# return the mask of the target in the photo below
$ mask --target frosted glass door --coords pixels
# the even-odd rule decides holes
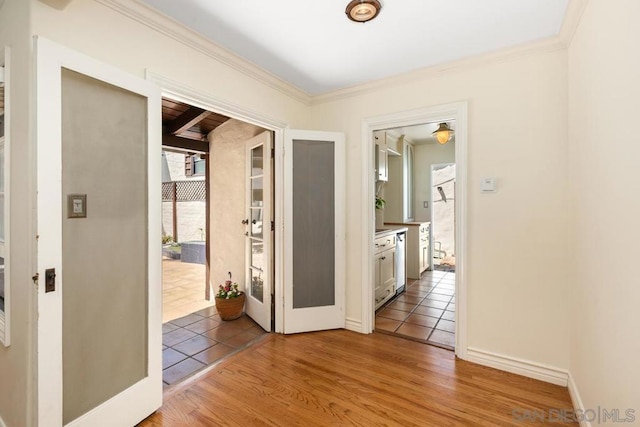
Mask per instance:
[[[285,136],[285,158],[284,165],[285,189],[285,301],[284,332],[289,333],[344,327],[344,184],[344,136],[338,133],[305,131],[286,131]]]
[[[37,99],[38,213],[38,426],[99,426],[134,425],[156,410],[162,402],[161,340],[160,217],[160,94],[156,86],[43,39],[38,39]]]

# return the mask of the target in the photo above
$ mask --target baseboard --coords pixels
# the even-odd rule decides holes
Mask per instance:
[[[482,365],[517,374],[554,384],[566,387],[568,384],[568,371],[525,360],[468,347],[466,360]]]
[[[574,411],[584,413],[585,409],[584,405],[581,398],[576,384],[570,372],[568,374],[568,388]],[[593,424],[585,419],[581,419],[579,422],[581,427],[591,427]]]
[[[346,318],[345,325],[345,329],[361,333],[363,333],[362,328],[362,324],[361,320],[350,318]]]

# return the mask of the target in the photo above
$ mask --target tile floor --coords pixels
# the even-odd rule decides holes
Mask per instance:
[[[173,320],[202,309],[213,306],[215,302],[205,300],[205,265],[189,263],[184,263],[179,260],[175,260],[163,258],[162,264],[163,272],[163,322],[167,322]]]
[[[379,309],[376,313],[375,320],[375,331],[390,333],[449,349],[454,349],[455,341],[455,272],[443,271],[425,271],[420,279],[410,283],[405,292]]]
[[[174,384],[229,355],[238,351],[257,341],[267,333],[251,319],[245,315],[233,321],[223,321],[219,318],[215,307],[207,307],[196,312],[170,321],[163,324],[163,380],[166,386]]]

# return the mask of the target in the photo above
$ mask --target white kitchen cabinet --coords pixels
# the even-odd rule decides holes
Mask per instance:
[[[385,225],[401,225],[407,227],[406,255],[407,261],[407,278],[419,279],[422,273],[430,267],[430,249],[429,245],[430,227],[430,222],[386,222]]]
[[[395,295],[396,285],[396,250],[395,252],[397,234],[389,234],[375,239],[375,256],[374,260],[375,266],[374,285],[375,309],[377,309]]]

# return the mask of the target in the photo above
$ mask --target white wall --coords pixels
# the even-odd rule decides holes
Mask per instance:
[[[182,43],[164,33],[159,32],[132,18],[127,17],[95,0],[74,0],[62,11],[51,8],[36,0],[22,0],[32,3],[32,33],[42,36],[144,78],[145,70],[159,74],[188,87],[197,89],[199,93],[220,99],[297,127],[303,127],[307,122],[308,112],[304,104],[216,59]],[[160,27],[172,29],[175,24],[166,19]],[[134,2],[127,6],[135,8]]]
[[[362,253],[361,223],[365,218],[362,205],[361,128],[363,118],[468,99],[469,132],[468,145],[469,176],[468,187],[468,346],[566,369],[568,365],[568,350],[566,238],[566,187],[567,59],[566,50],[554,50],[463,69],[454,69],[428,77],[374,90],[358,95],[312,106],[313,128],[345,131],[347,135],[347,318],[361,319]],[[494,195],[480,194],[479,183],[482,176],[493,176],[499,179],[499,189]]]
[[[176,203],[177,208],[178,242],[199,241],[204,241],[204,233],[206,226],[206,201],[180,201]],[[173,227],[173,202],[162,202],[162,231],[163,235],[174,236]]]
[[[430,198],[431,186],[431,165],[436,164],[451,163],[455,163],[455,142],[452,141],[444,145],[436,144],[424,144],[415,146],[414,183],[414,204],[415,220],[420,222],[431,221],[431,204],[428,208],[424,208],[424,201],[431,203]]]
[[[590,1],[569,49],[569,166],[570,200],[569,233],[570,297],[571,320],[570,370],[586,408],[635,409],[636,425],[640,419],[640,372],[638,366],[640,318],[640,289],[637,270],[640,236],[638,221],[640,217],[640,127],[640,57],[637,50],[640,37],[640,4],[637,0],[599,1]]]

